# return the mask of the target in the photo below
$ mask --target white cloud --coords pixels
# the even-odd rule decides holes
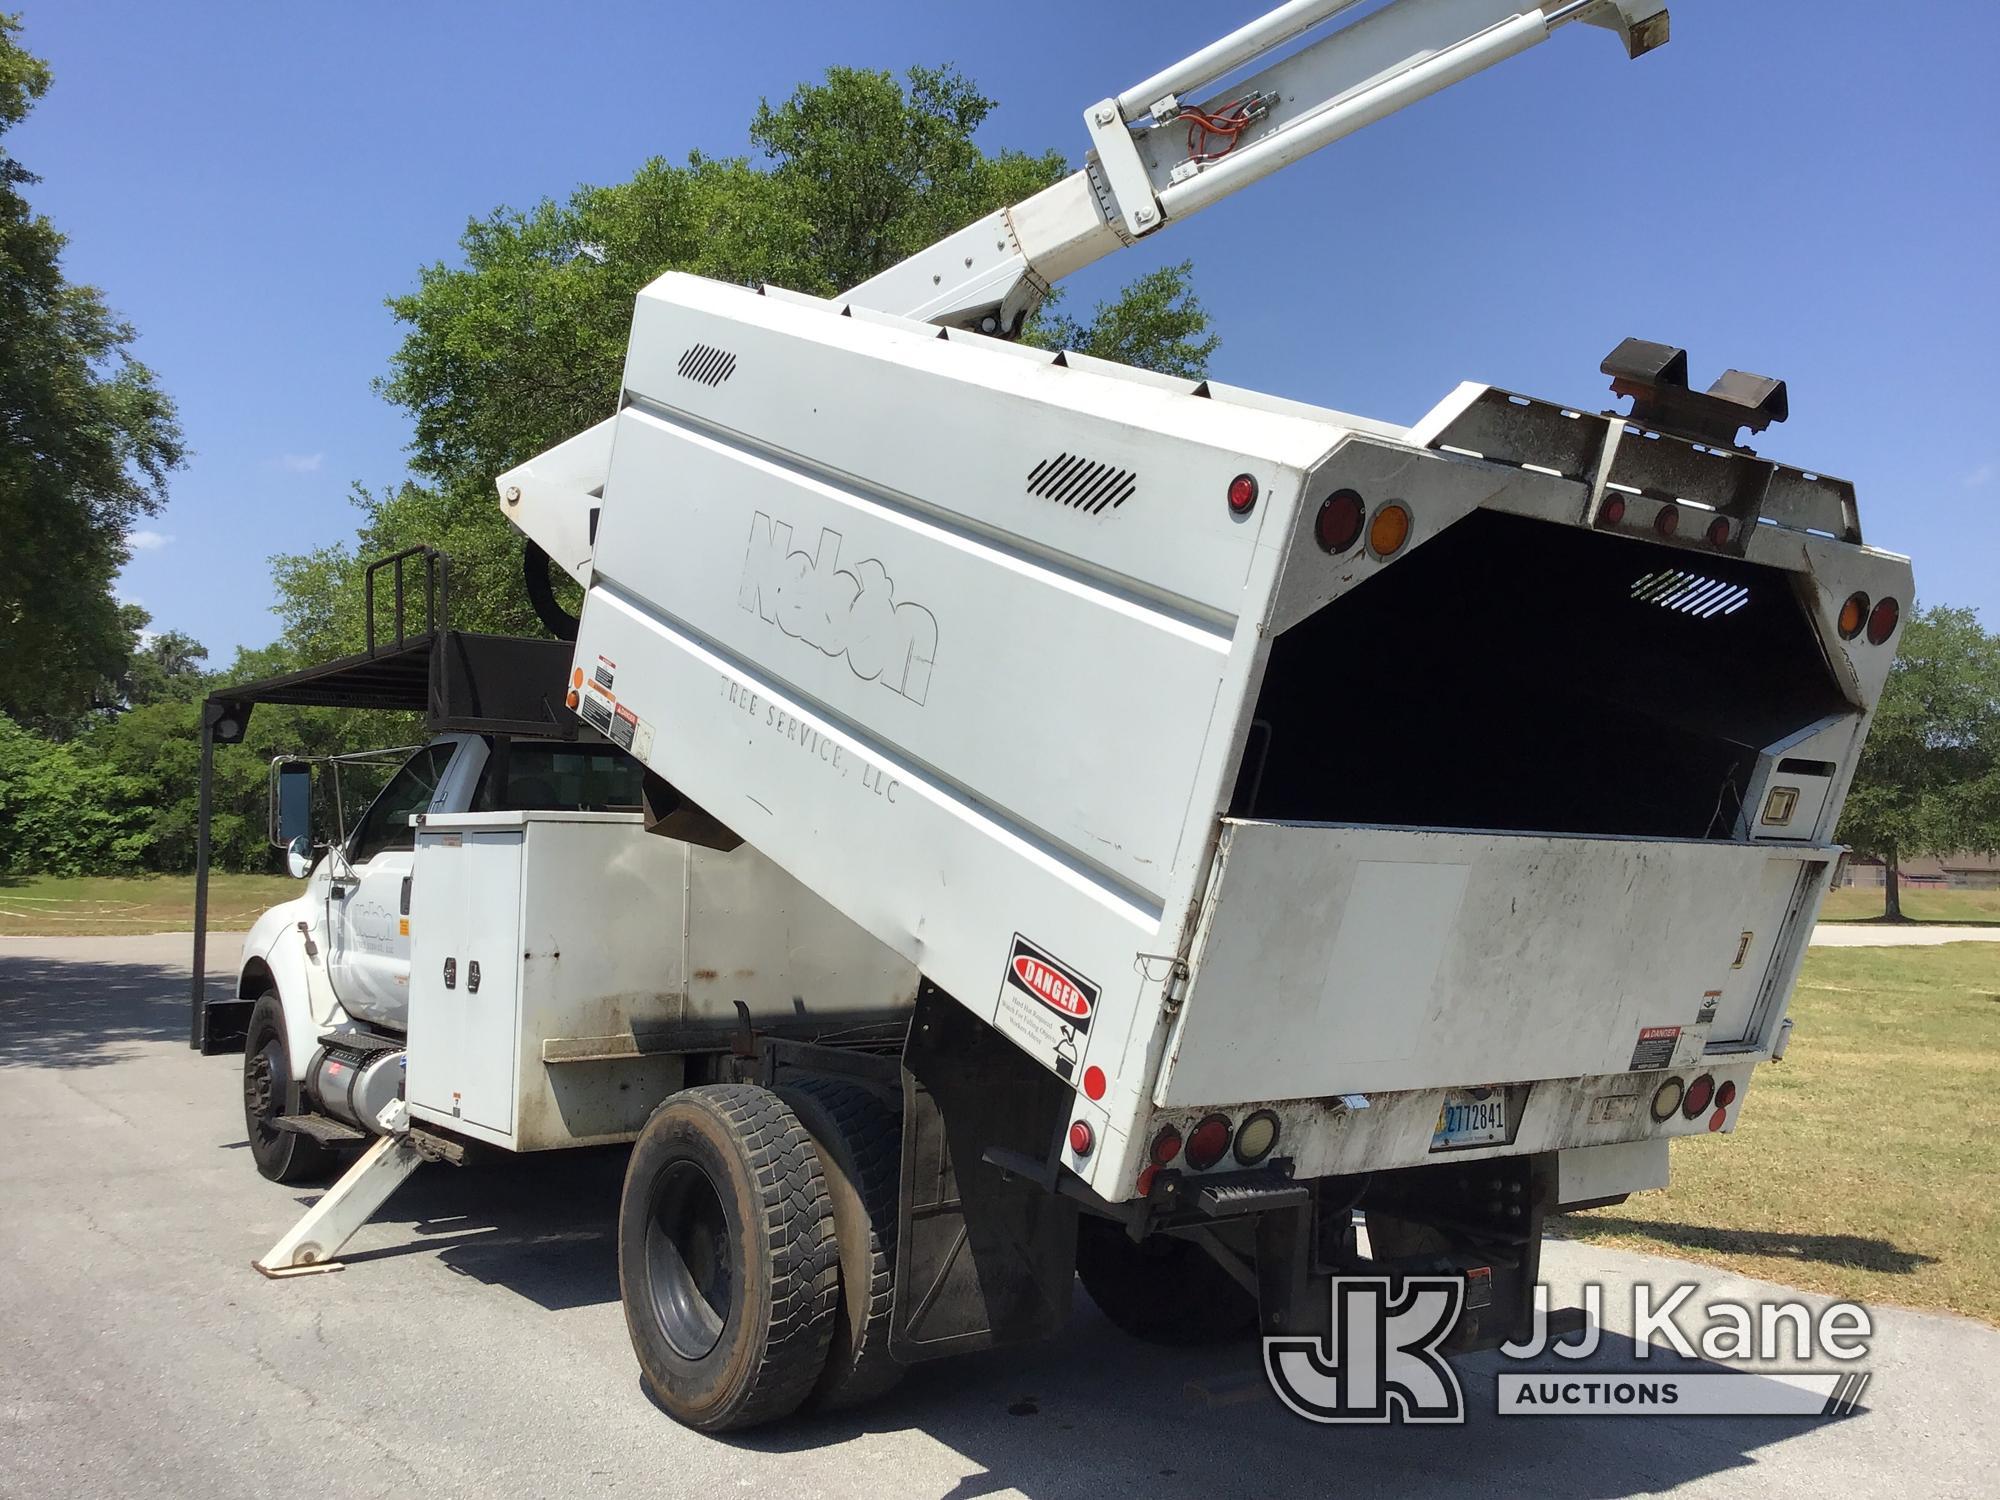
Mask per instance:
[[[140,529],[130,533],[127,538],[128,543],[134,550],[143,551],[159,550],[173,542],[174,536],[149,529]]]
[[[278,466],[288,472],[301,474],[318,472],[322,469],[325,457],[324,453],[300,454],[285,453],[277,461]]]
[[[1963,485],[1967,488],[1980,488],[1988,484],[1995,476],[1995,465],[1989,462],[1981,465],[1963,477]]]

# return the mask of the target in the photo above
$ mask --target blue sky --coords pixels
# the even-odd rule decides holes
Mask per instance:
[[[1363,133],[1074,280],[1077,310],[1160,262],[1189,256],[1223,342],[1216,377],[1389,420],[1412,421],[1465,378],[1596,408],[1609,403],[1597,361],[1628,334],[1687,346],[1698,385],[1731,365],[1788,379],[1794,418],[1764,436],[1763,451],[1857,481],[1868,540],[1912,554],[1925,600],[1974,605],[2000,629],[2000,434],[1993,367],[2000,330],[2000,98],[1989,73],[2000,44],[2000,5],[1962,0],[1889,8],[1852,0],[1675,0],[1673,44],[1631,64],[1608,33],[1572,26],[1535,51]],[[98,284],[142,332],[139,350],[178,402],[195,457],[135,550],[124,592],[211,647],[217,662],[275,635],[267,558],[351,535],[350,482],[383,486],[401,476],[407,423],[370,389],[398,339],[382,301],[453,249],[467,218],[629,175],[646,156],[741,152],[754,105],[835,63],[876,67],[955,61],[1000,101],[986,143],[1082,155],[1081,110],[1266,8],[1259,0],[972,4],[176,4],[22,0],[26,46],[52,62],[56,87],[9,145],[43,179],[32,200],[69,235],[68,274]]]

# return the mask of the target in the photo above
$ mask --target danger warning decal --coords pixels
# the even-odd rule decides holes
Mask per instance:
[[[1640,1029],[1629,1067],[1632,1072],[1661,1070],[1670,1066],[1682,1029],[1678,1026],[1653,1026]]]
[[[1042,948],[1016,933],[1012,940],[1000,994],[996,1025],[1065,1079],[1074,1077],[1080,1065],[1100,993],[1099,986]]]

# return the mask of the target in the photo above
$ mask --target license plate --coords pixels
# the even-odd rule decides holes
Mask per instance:
[[[1508,1139],[1505,1091],[1497,1089],[1454,1090],[1447,1094],[1436,1125],[1430,1150],[1435,1151],[1478,1145],[1504,1144]]]

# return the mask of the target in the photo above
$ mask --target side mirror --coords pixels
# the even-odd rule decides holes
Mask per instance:
[[[274,845],[289,852],[301,842],[310,850],[312,829],[311,768],[308,763],[280,760],[274,763],[271,781],[271,839]]]
[[[286,847],[286,864],[288,873],[295,879],[303,879],[309,875],[313,866],[310,839],[301,834]]]

